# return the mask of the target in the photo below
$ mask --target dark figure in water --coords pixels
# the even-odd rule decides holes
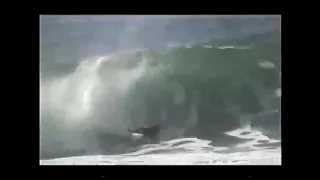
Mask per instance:
[[[150,143],[159,143],[160,139],[160,130],[161,128],[159,124],[156,124],[152,126],[145,126],[140,128],[134,129],[128,129],[129,132],[133,133],[137,133],[143,135],[144,140],[145,139]]]

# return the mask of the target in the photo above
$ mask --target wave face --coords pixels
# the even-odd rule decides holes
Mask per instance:
[[[205,43],[196,43],[168,48],[164,50],[147,49],[128,50],[111,53],[107,56],[95,57],[71,64],[69,69],[52,68],[49,75],[42,73],[40,103],[41,110],[40,127],[40,159],[80,155],[107,154],[127,153],[136,143],[126,129],[157,123],[162,123],[161,141],[166,141],[179,138],[196,138],[210,141],[213,146],[229,146],[244,140],[224,133],[248,125],[276,139],[280,139],[280,100],[281,96],[280,75],[280,61],[276,38],[274,33],[265,33],[256,36],[230,41],[209,41]]]

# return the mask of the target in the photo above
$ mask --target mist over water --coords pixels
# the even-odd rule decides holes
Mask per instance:
[[[74,156],[111,154],[119,157],[112,159],[111,155],[109,161],[113,163],[131,163],[120,154],[133,153],[141,153],[141,158],[134,161],[154,163],[146,159],[147,155],[172,154],[177,157],[187,152],[203,155],[207,164],[223,162],[214,158],[216,153],[239,153],[247,150],[264,152],[266,150],[280,147],[280,97],[281,88],[279,80],[280,72],[278,67],[280,59],[277,44],[277,29],[275,17],[220,18],[182,17],[142,17],[108,16],[90,17],[56,16],[41,16],[41,28],[40,111],[40,158],[45,159]],[[148,145],[136,145],[136,140],[127,131],[128,127],[138,127],[161,122],[161,144],[148,147]],[[253,134],[249,140],[239,133],[235,135],[227,132],[237,132],[242,129],[248,129],[243,133]],[[183,147],[175,148],[177,142],[185,144]],[[279,163],[278,159],[271,162]],[[80,164],[77,159],[74,164]],[[218,150],[224,148],[225,152]],[[188,138],[193,138],[189,143]],[[205,154],[210,151],[211,155]]]

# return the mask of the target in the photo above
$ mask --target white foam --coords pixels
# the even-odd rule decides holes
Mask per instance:
[[[80,157],[64,158],[53,160],[46,160],[40,161],[41,165],[103,165],[204,165],[237,165],[241,164],[270,165],[268,164],[277,165],[281,165],[280,149],[270,150],[245,152],[241,152],[225,154],[217,154],[219,153],[201,151],[197,152],[181,152],[174,154],[151,154],[135,156],[124,155],[102,156],[88,156]]]
[[[262,149],[262,148],[245,152],[219,153],[219,151],[228,149],[228,147],[215,147],[214,150],[208,150],[210,141],[197,139],[198,138],[184,138],[182,139],[178,139],[162,142],[160,144],[146,145],[139,150],[135,152],[125,154],[102,156],[103,155],[93,156],[88,156],[64,158],[49,160],[44,160],[40,161],[40,164],[44,164],[87,165],[124,165],[122,164],[131,165],[192,165],[210,164],[221,165],[255,164],[262,165],[272,164],[275,165],[281,165],[281,148],[271,149]],[[175,143],[184,142],[184,144],[173,146]],[[152,153],[156,151],[162,153]]]
[[[275,67],[275,66],[272,62],[264,60],[258,63],[258,64],[261,68],[270,69],[274,69]]]
[[[249,47],[242,47],[228,46],[221,46],[216,48],[221,49],[249,49]]]

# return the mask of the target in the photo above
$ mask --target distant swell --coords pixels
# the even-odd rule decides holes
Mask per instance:
[[[83,61],[69,73],[61,74],[58,69],[41,80],[41,158],[59,157],[84,154],[93,154],[126,152],[135,144],[130,135],[126,130],[129,127],[137,127],[160,122],[163,126],[161,137],[162,141],[182,137],[196,137],[200,139],[209,139],[214,145],[236,143],[237,139],[224,133],[244,125],[249,124],[272,136],[279,139],[280,118],[279,114],[280,88],[277,53],[273,42],[264,42],[242,46],[247,48],[238,48],[228,45],[216,47],[199,44],[186,47],[176,47],[163,52],[147,50],[137,50],[112,54],[106,57],[93,58]]]

